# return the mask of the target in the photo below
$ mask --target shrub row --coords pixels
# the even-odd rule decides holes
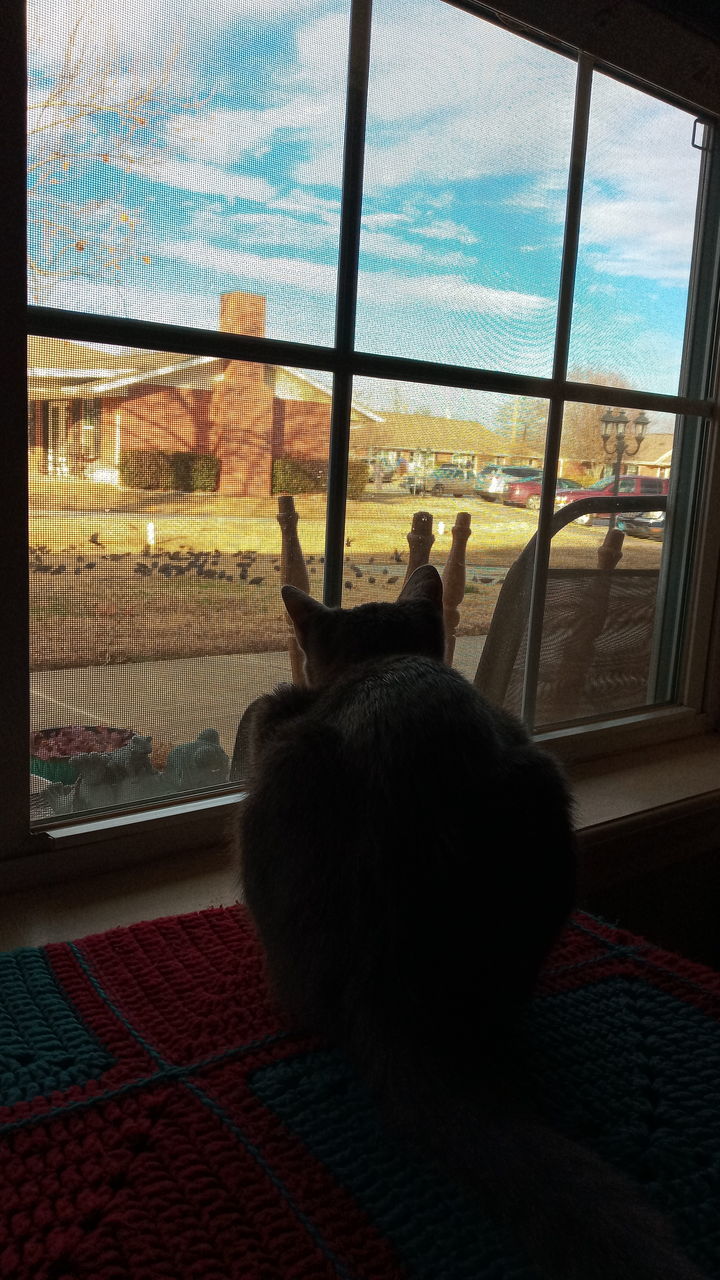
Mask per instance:
[[[128,449],[121,452],[119,463],[120,478],[123,485],[131,488],[190,491],[214,491],[218,487],[220,471],[220,460],[213,455],[181,451],[169,453],[160,450],[138,449]]]
[[[301,460],[290,458],[280,458],[273,461],[272,478],[272,494],[283,493],[292,495],[306,493],[318,493],[327,491],[328,463],[324,460]],[[368,466],[366,460],[350,459],[348,463],[348,474],[347,497],[351,499],[358,499],[365,490],[368,480]]]

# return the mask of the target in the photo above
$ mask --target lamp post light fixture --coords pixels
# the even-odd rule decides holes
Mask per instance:
[[[601,436],[604,453],[609,457],[615,457],[614,472],[613,497],[618,495],[623,458],[634,456],[638,452],[646,433],[650,420],[644,412],[640,410],[632,423],[621,408],[616,414],[608,407],[601,420]],[[616,516],[614,512],[610,517],[609,528],[615,527]]]

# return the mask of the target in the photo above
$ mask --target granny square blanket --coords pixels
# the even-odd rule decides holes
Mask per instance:
[[[234,907],[144,923],[69,943],[0,954],[0,1276],[5,1280],[344,1280],[533,1280],[536,1273],[517,1245],[461,1192],[382,1129],[370,1099],[341,1057],[317,1042],[290,1035],[266,986],[261,950],[245,909]],[[678,1239],[711,1280],[720,1280],[720,976],[583,913],[576,913],[546,966],[532,1014],[537,1070],[546,1104],[559,1126],[629,1173],[674,1222]]]

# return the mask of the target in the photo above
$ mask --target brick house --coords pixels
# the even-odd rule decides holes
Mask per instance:
[[[324,459],[328,456],[331,391],[298,370],[208,357],[195,357],[161,352],[91,347],[65,340],[31,337],[29,341],[29,396],[28,431],[32,470],[51,479],[86,474],[88,469],[114,477],[122,450],[134,448],[210,453],[221,459],[219,491],[236,496],[268,496],[271,492],[273,459],[287,457],[302,460]],[[265,329],[265,298],[238,292],[221,295],[219,330],[262,337]],[[353,404],[351,424],[377,420],[378,416]]]

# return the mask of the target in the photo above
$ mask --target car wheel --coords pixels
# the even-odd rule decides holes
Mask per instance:
[[[438,483],[433,486],[432,491],[433,495],[438,496],[444,494],[444,485]]]
[[[532,495],[529,496],[525,505],[527,509],[535,511],[539,509],[540,505],[540,495]]]

